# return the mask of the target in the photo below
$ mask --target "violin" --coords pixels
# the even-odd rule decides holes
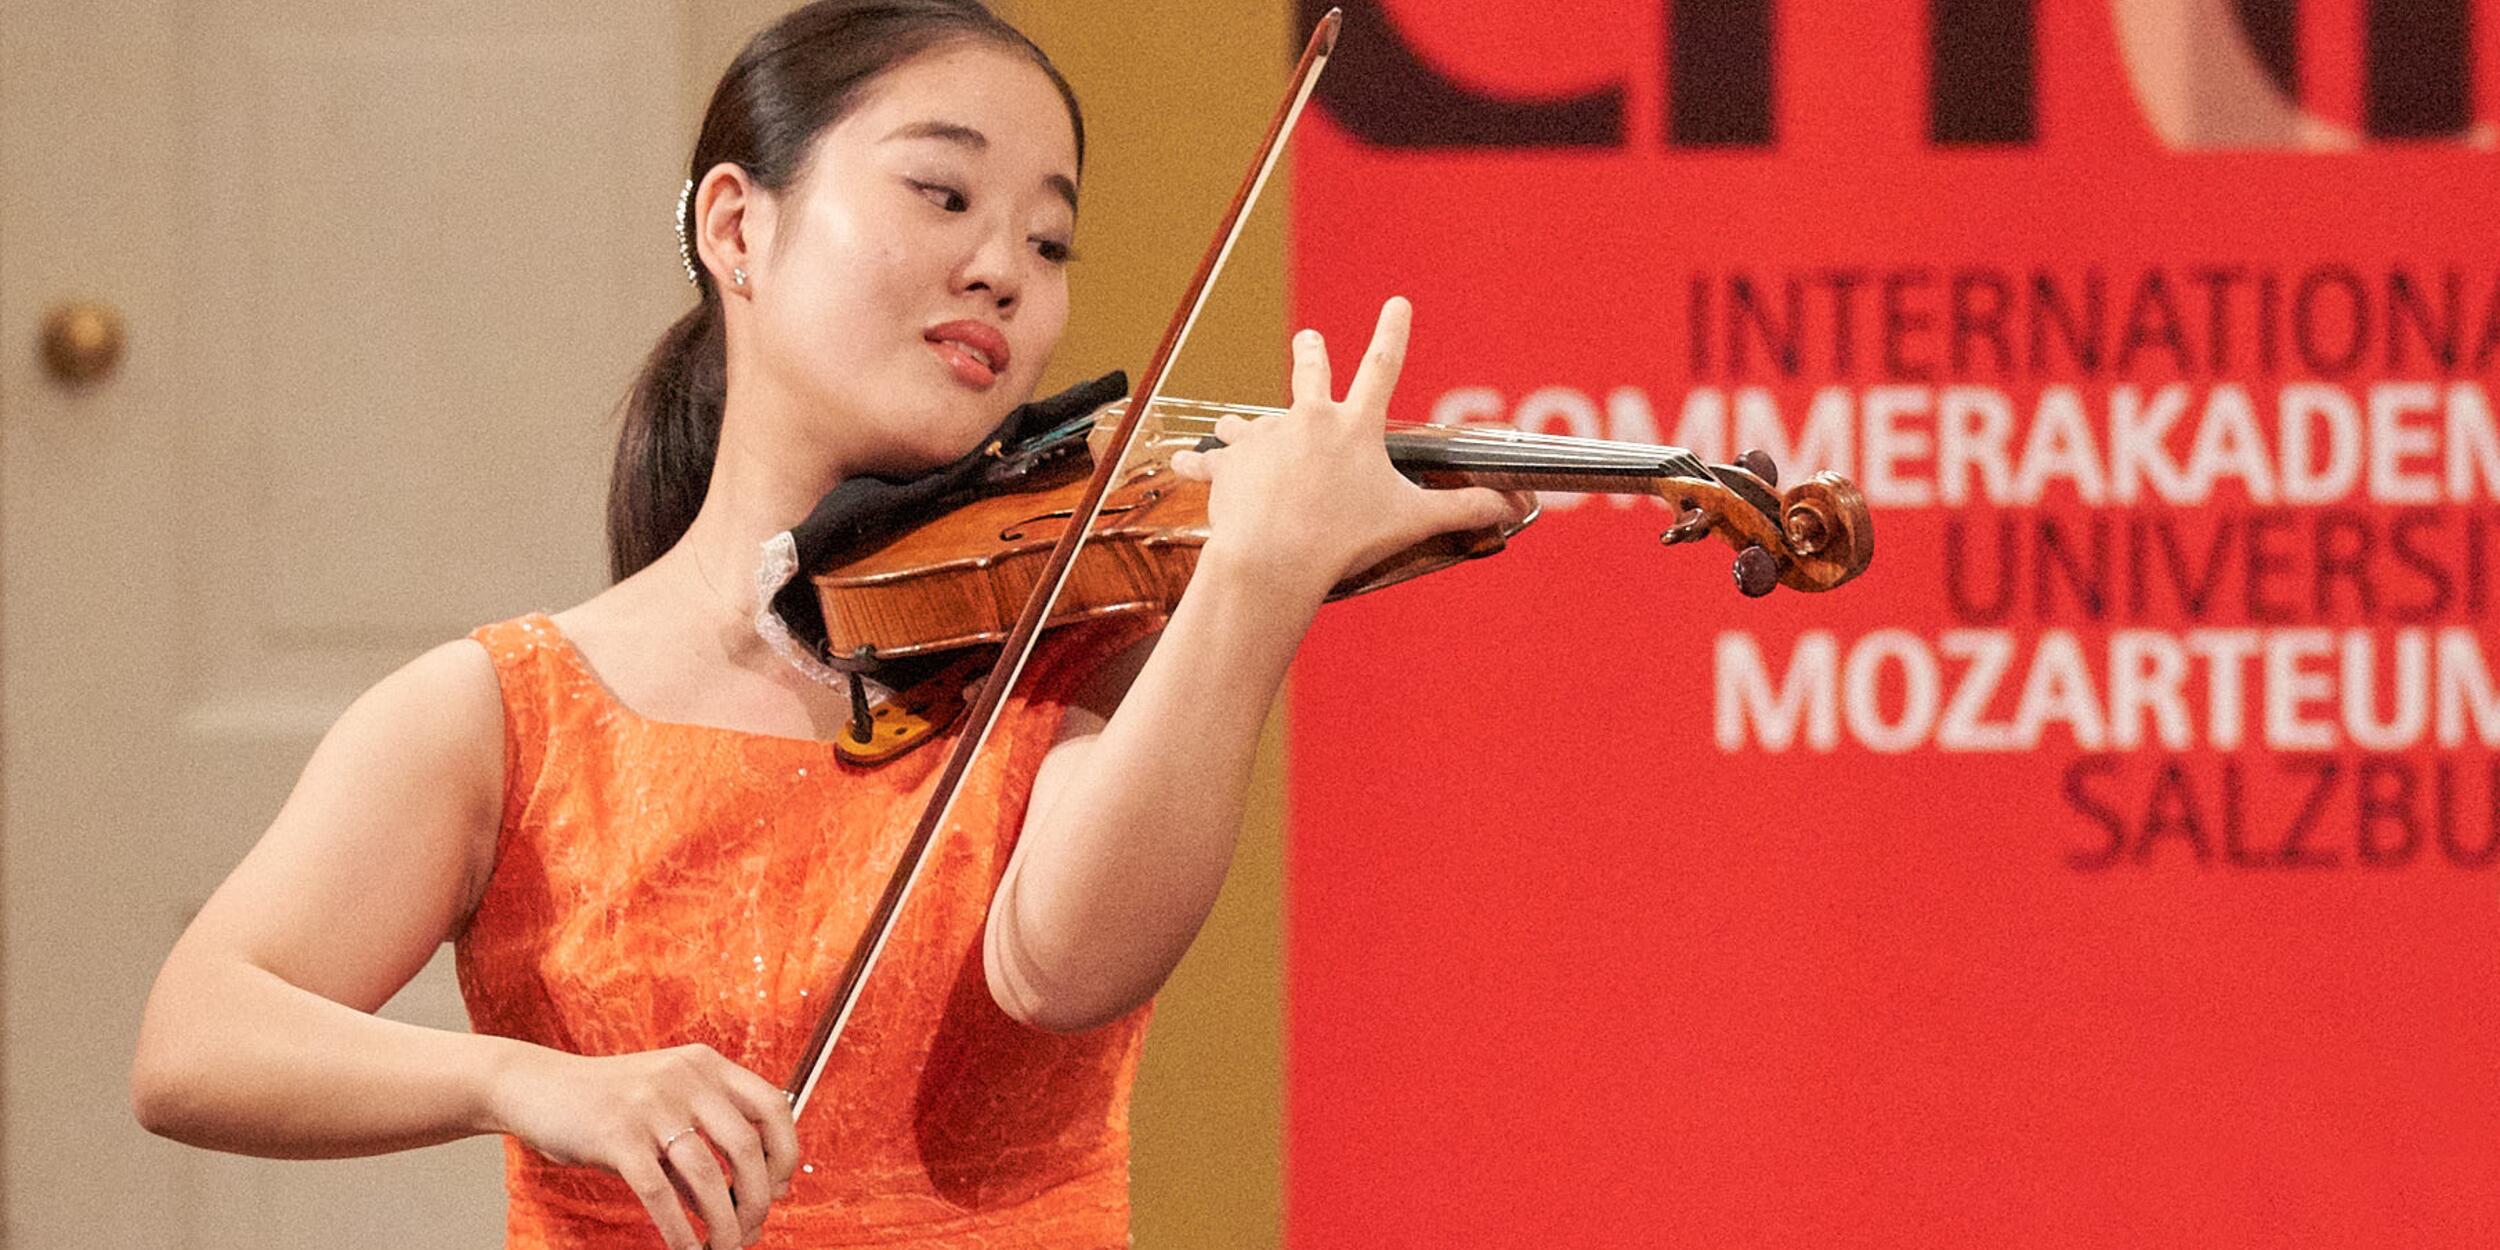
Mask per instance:
[[[979,472],[928,506],[902,533],[862,535],[846,550],[819,548],[808,563],[828,657],[852,671],[1005,640],[1050,551],[1072,523],[1082,494],[1129,406],[1115,401],[1076,415],[1010,445],[996,440],[976,454]],[[1734,464],[1712,465],[1681,449],[1493,428],[1391,423],[1386,436],[1388,458],[1401,474],[1423,486],[1653,495],[1677,511],[1661,540],[1671,546],[1719,535],[1736,550],[1733,576],[1740,593],[1757,598],[1781,586],[1810,593],[1831,590],[1860,574],[1873,558],[1872,524],[1863,496],[1844,476],[1822,471],[1782,493],[1776,467],[1763,452],[1747,452]],[[1171,472],[1172,453],[1211,446],[1213,423],[1224,415],[1269,420],[1281,409],[1166,399],[1153,403],[1101,506],[1099,518],[1043,628],[1108,617],[1169,615],[1185,589],[1209,534],[1206,485]],[[1532,511],[1514,523],[1433,536],[1338,582],[1330,599],[1366,593],[1499,551],[1538,514]],[[1095,385],[1125,391],[1118,374]]]

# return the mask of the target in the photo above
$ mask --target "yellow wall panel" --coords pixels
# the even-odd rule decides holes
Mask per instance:
[[[1086,111],[1089,148],[1079,232],[1072,324],[1047,386],[1113,368],[1142,369],[1196,265],[1284,88],[1296,42],[1287,5],[1278,0],[1223,4],[1166,0],[1116,4],[1054,0],[1021,0],[998,6],[1052,56],[1076,87]],[[1284,807],[1281,715],[1270,723],[1234,870],[1210,923],[1160,998],[1136,1093],[1134,1166],[1135,1240],[1139,1247],[1269,1247],[1281,1242],[1283,1040],[1282,925]],[[1291,180],[1280,166],[1174,372],[1169,395],[1268,403],[1285,399],[1287,314],[1284,218]]]

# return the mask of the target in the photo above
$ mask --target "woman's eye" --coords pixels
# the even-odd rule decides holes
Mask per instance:
[[[962,192],[950,186],[913,180],[909,183],[913,189],[948,213],[961,213],[968,209],[968,201]]]
[[[1063,265],[1069,262],[1073,254],[1071,246],[1066,243],[1048,239],[1034,240],[1038,254],[1049,263],[1056,265]]]

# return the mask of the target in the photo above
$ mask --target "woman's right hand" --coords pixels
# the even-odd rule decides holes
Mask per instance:
[[[699,1250],[688,1210],[708,1226],[710,1250],[735,1250],[758,1240],[772,1199],[786,1194],[798,1161],[798,1142],[790,1104],[780,1089],[701,1044],[608,1057],[584,1057],[521,1043],[494,1078],[490,1100],[498,1127],[559,1164],[603,1168],[628,1182],[672,1250]]]

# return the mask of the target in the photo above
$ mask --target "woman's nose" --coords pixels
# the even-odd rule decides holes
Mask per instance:
[[[1022,273],[1017,250],[1019,243],[994,232],[967,259],[959,275],[960,290],[986,295],[1000,312],[1010,311],[1020,294]]]

